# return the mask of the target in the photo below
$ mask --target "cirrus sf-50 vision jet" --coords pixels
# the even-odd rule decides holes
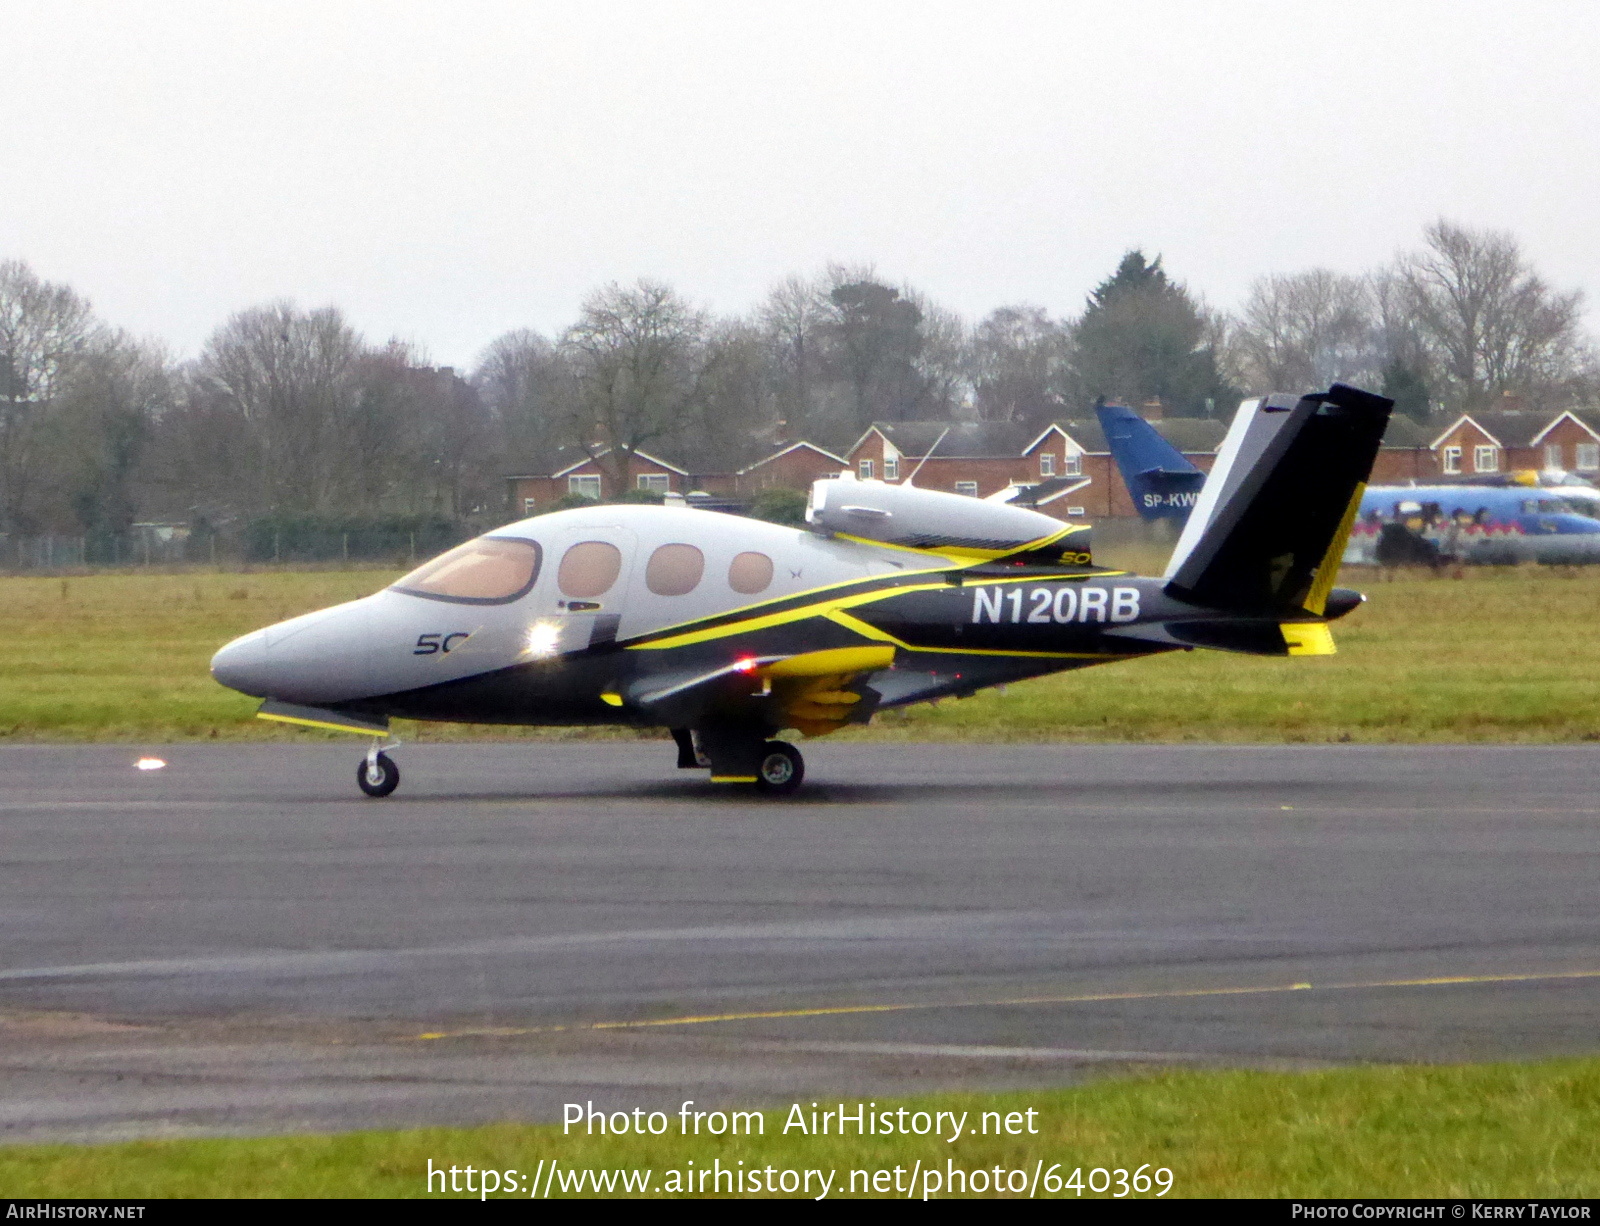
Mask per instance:
[[[227,644],[211,662],[217,681],[263,700],[261,716],[371,736],[356,779],[368,796],[392,793],[400,775],[386,744],[390,718],[530,725],[626,725],[671,730],[680,767],[709,770],[711,779],[782,795],[800,785],[804,760],[780,732],[820,736],[890,709],[1065,670],[1197,647],[1262,655],[1328,654],[1334,650],[1328,623],[1354,609],[1363,597],[1332,585],[1392,405],[1387,399],[1337,383],[1324,393],[1247,400],[1239,409],[1164,576],[1148,579],[1092,565],[1088,530],[1024,508],[841,475],[814,484],[804,530],[678,505],[597,506],[542,515],[498,528],[432,560],[375,595],[273,625]]]

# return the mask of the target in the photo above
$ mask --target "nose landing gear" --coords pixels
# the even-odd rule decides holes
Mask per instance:
[[[384,750],[398,748],[398,742],[382,746],[375,738],[371,749],[358,766],[357,777],[358,786],[368,797],[381,798],[392,793],[398,785],[400,777],[398,767]]]

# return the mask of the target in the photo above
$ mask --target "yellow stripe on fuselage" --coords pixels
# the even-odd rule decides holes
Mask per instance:
[[[936,583],[888,585],[766,615],[760,615],[696,631],[675,634],[629,645],[627,650],[665,650],[753,632],[833,613],[902,594],[941,590],[953,585],[941,581]],[[1038,582],[1063,579],[1067,576],[1044,576],[1023,574],[1018,576],[982,577],[981,585]],[[962,654],[1040,655],[1092,655],[1096,653],[968,652],[963,649],[937,649]],[[1083,579],[1111,578],[1127,572],[1101,572]],[[898,641],[875,632],[872,636],[882,641]],[[942,568],[943,573],[957,568]]]
[[[830,620],[856,633],[910,652],[972,656],[994,656],[1016,658],[1068,659],[1093,659],[1108,660],[1129,658],[1126,653],[1114,655],[1096,652],[1055,652],[961,647],[957,648],[921,646],[908,643],[880,629],[836,609],[825,615]]]
[[[956,544],[942,545],[936,548],[924,548],[860,537],[844,533],[835,533],[835,538],[863,545],[900,550],[926,556],[940,556],[967,560],[967,564],[992,561],[1044,548],[1073,534],[1090,531],[1089,525],[1069,524],[1060,530],[1042,537],[997,549],[987,549]]]
[[[652,638],[648,641],[628,644],[628,650],[656,649],[670,638],[672,646],[682,645],[679,640],[690,634],[703,634],[738,627],[740,633],[751,620],[776,619],[765,624],[778,624],[791,613],[806,615],[829,602],[820,602],[770,614],[757,614],[742,621],[728,623],[718,627],[708,627],[706,631],[692,631],[684,628],[695,626],[717,618],[735,616],[746,609],[752,611],[823,593],[871,583],[883,584],[927,574],[945,574],[971,564],[955,562],[951,565],[855,578],[822,585],[776,598],[758,601],[744,607],[706,616],[701,616],[646,632],[663,638]],[[880,586],[869,589],[874,593],[912,589]]]

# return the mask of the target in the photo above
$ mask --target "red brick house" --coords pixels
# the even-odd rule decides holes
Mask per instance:
[[[702,492],[741,498],[775,486],[807,491],[816,479],[849,467],[846,459],[808,442],[795,442],[736,472],[694,473],[648,452],[635,452],[630,464],[628,488],[664,493]],[[559,453],[552,474],[514,474],[506,477],[509,512],[520,517],[546,510],[565,495],[576,494],[600,500],[616,498],[620,494],[608,467],[576,448],[568,448]],[[602,458],[610,454],[608,448],[597,453]]]
[[[918,486],[986,498],[1011,486],[1047,484],[1036,505],[1044,512],[1065,520],[1133,515],[1135,511],[1118,474],[1097,418],[1056,422],[1032,438],[1019,424],[1006,422],[933,422],[875,423],[845,455],[858,477],[896,482],[910,479]],[[1220,422],[1174,419],[1151,423],[1197,466],[1208,470],[1226,428]]]
[[[609,468],[578,448],[565,448],[558,455],[554,471],[548,475],[522,474],[505,477],[512,514],[526,516],[548,507],[566,494],[578,494],[599,500],[618,497],[622,491],[615,488],[615,480]],[[690,489],[689,474],[686,470],[640,450],[631,457],[628,472],[630,489],[685,493]],[[601,458],[610,454],[610,449],[603,449],[598,454]]]
[[[1513,411],[1489,411],[1462,415],[1428,444],[1436,459],[1436,475],[1447,476],[1490,474],[1523,470],[1561,469],[1592,477],[1600,472],[1600,434],[1573,410],[1556,414]]]
[[[818,478],[846,469],[861,477],[986,498],[1011,486],[1040,486],[1037,508],[1058,518],[1076,520],[1130,517],[1136,514],[1096,418],[1057,421],[1035,435],[1013,422],[876,422],[841,456],[809,442],[795,442],[736,472],[697,474],[642,451],[634,457],[629,487],[670,492],[702,491],[740,499],[774,486],[804,491]],[[1374,466],[1371,484],[1400,484],[1531,469],[1560,468],[1600,480],[1600,433],[1585,412],[1535,413],[1501,410],[1462,415],[1442,432],[1393,415]],[[512,513],[531,514],[569,493],[615,498],[610,475],[581,451],[550,475],[507,477]],[[1228,425],[1222,420],[1173,418],[1150,423],[1196,467],[1209,472]]]

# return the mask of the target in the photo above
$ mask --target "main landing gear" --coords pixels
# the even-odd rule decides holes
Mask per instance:
[[[378,740],[374,739],[371,749],[358,766],[357,781],[360,788],[368,797],[377,798],[385,797],[392,793],[398,785],[400,776],[398,767],[384,750],[398,747],[398,742],[380,746]]]
[[[791,793],[799,787],[804,777],[804,763],[802,755],[796,747],[783,741],[774,740],[765,742],[756,780],[758,790],[771,795],[783,795]]]
[[[670,730],[678,748],[678,767],[685,769],[710,769],[712,782],[754,784],[759,792],[772,796],[788,795],[799,787],[804,777],[804,760],[799,750],[787,742],[763,739],[746,728],[719,725],[695,729],[679,728]]]

